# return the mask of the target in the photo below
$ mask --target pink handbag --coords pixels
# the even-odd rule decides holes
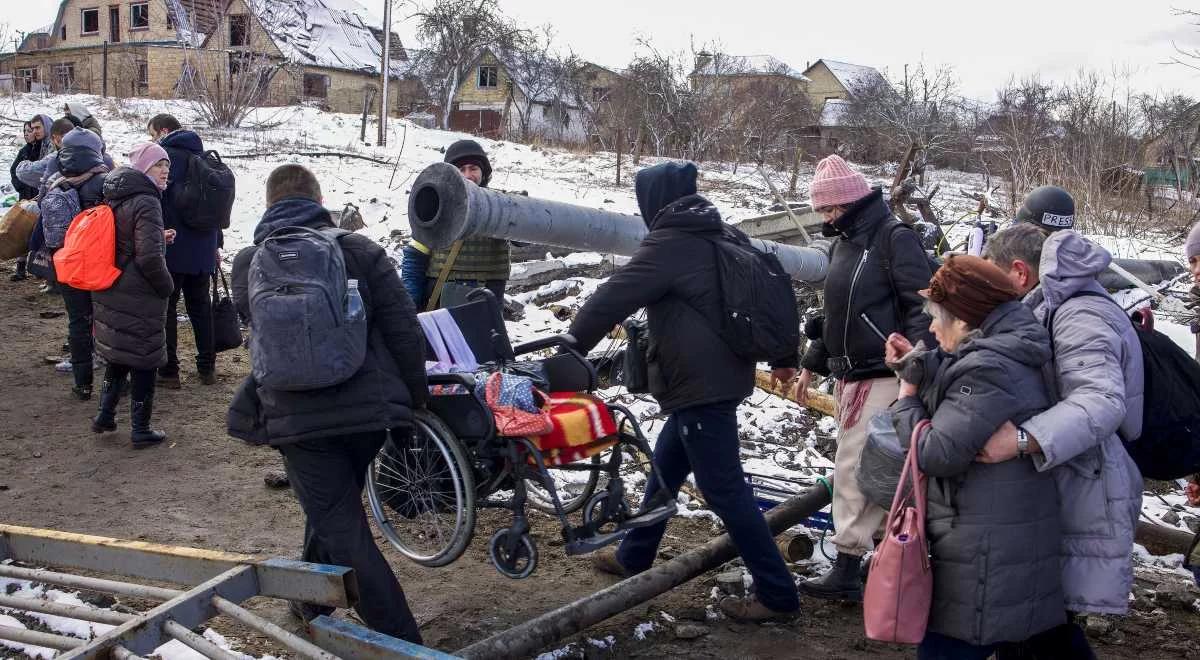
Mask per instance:
[[[919,644],[925,636],[931,608],[933,580],[925,529],[926,513],[926,479],[919,469],[917,457],[919,437],[931,426],[929,420],[922,420],[914,430],[909,449],[887,520],[884,538],[872,558],[864,596],[864,618],[866,635],[869,639],[895,643]],[[911,488],[913,507],[906,496],[906,481]]]

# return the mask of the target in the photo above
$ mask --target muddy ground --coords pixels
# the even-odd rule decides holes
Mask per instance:
[[[225,408],[249,361],[243,349],[219,356],[219,383],[205,388],[196,378],[187,326],[181,326],[184,388],[158,391],[155,426],[170,433],[169,441],[159,448],[133,452],[126,437],[127,410],[120,410],[121,432],[96,436],[87,427],[96,402],[77,402],[69,396],[69,376],[56,373],[43,356],[58,354],[65,337],[66,316],[49,317],[62,310],[61,299],[40,293],[35,282],[8,283],[11,263],[0,267],[0,497],[0,522],[99,535],[290,558],[298,552],[303,518],[291,491],[267,489],[262,476],[281,465],[273,450],[245,446],[224,434]],[[803,618],[791,625],[751,626],[708,620],[696,639],[677,639],[677,627],[711,601],[713,573],[543,651],[550,651],[577,642],[564,657],[698,658],[912,658],[912,650],[863,640],[860,608],[805,601]],[[484,541],[503,524],[499,512],[483,512],[480,517],[474,542],[461,560],[440,570],[416,566],[385,545],[384,549],[409,596],[429,645],[449,652],[607,586],[613,580],[592,573],[586,558],[568,558],[555,542],[557,530],[548,517],[532,514],[542,562],[532,577],[518,582],[502,577],[489,565]],[[1118,630],[1095,640],[1101,657],[1146,659],[1200,657],[1200,620],[1194,612],[1170,611],[1166,617],[1137,614],[1121,622]],[[663,547],[666,555],[682,551],[710,539],[715,530],[706,519],[675,519]],[[219,618],[213,625],[247,652],[279,652],[251,633]],[[290,628],[297,626],[279,601],[261,600],[254,608]],[[659,627],[639,640],[634,628],[653,620]],[[583,640],[611,637],[616,641],[604,650]],[[668,624],[663,611],[680,620]]]

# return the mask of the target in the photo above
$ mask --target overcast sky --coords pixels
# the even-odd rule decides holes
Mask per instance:
[[[585,58],[614,68],[629,62],[638,36],[649,37],[661,50],[688,50],[691,43],[719,42],[724,52],[741,55],[771,54],[802,70],[810,62],[826,58],[874,66],[896,77],[906,63],[949,64],[957,71],[962,93],[990,101],[994,90],[1010,77],[1038,73],[1046,79],[1062,80],[1084,67],[1101,71],[1132,70],[1137,91],[1175,90],[1200,97],[1200,71],[1167,63],[1175,53],[1173,44],[1200,49],[1200,28],[1171,13],[1174,7],[1200,10],[1199,0],[1138,0],[1121,4],[1070,0],[1008,0],[987,3],[957,0],[800,2],[795,0],[603,0],[585,3],[566,0],[500,0],[503,10],[527,25],[554,24],[560,43]],[[59,0],[0,0],[0,19],[22,30],[52,23]],[[409,44],[413,29],[402,20],[409,12],[396,12],[396,29]],[[378,14],[384,0],[359,0]]]

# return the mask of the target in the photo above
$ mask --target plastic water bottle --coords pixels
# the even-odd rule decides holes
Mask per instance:
[[[365,310],[363,301],[360,293],[358,289],[358,279],[348,279],[347,284],[347,288],[344,317],[347,322],[353,322],[365,320]]]

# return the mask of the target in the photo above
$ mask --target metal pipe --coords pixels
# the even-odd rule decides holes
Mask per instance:
[[[38,598],[21,598],[4,595],[0,595],[0,607],[65,617],[84,621],[107,624],[119,625],[133,618],[133,615],[107,610],[96,609],[54,602]]]
[[[277,641],[303,658],[318,660],[338,660],[336,656],[305,640],[287,631],[273,623],[248,611],[236,604],[220,596],[213,596],[212,603],[217,611]]]
[[[0,564],[0,576],[94,591],[109,593],[157,601],[166,601],[185,593],[176,590],[66,574],[40,569],[30,569]]]
[[[118,660],[148,660],[142,656],[133,653],[123,646],[118,645],[112,648],[112,655]]]
[[[537,650],[655,597],[733,559],[738,553],[727,533],[660,565],[611,586],[596,593],[487,638],[458,651],[457,655],[470,659],[516,658],[527,657]],[[818,484],[774,507],[765,516],[772,534],[778,534],[799,523],[828,504],[831,499],[831,488]]]
[[[436,163],[429,166],[419,175],[410,192],[408,214],[414,238],[426,246],[444,250],[456,241],[475,236],[482,236],[622,255],[633,255],[648,231],[642,217],[588,208],[571,204],[502,193],[469,184],[451,164]],[[785,269],[794,279],[811,282],[822,281],[828,269],[828,251],[823,247],[801,247],[753,239],[756,249],[776,253]]]
[[[163,630],[168,635],[201,654],[209,658],[213,658],[217,660],[240,660],[241,656],[231,653],[173,620],[168,619],[163,622]]]
[[[70,650],[84,645],[86,641],[81,639],[35,631],[17,627],[0,625],[0,639],[59,650]]]

